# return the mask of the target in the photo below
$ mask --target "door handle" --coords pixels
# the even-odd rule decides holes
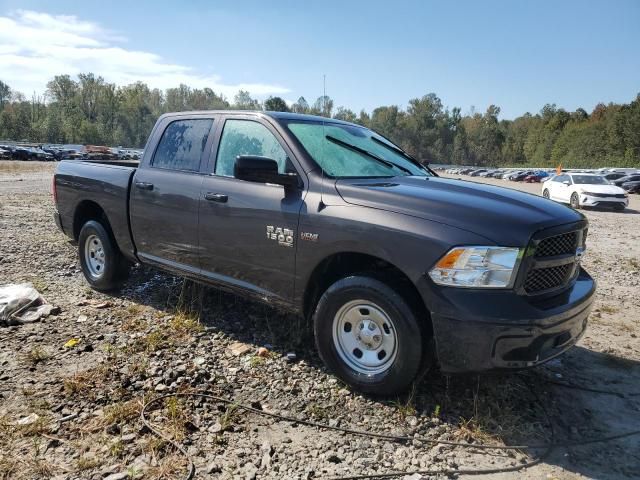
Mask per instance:
[[[209,192],[204,195],[205,199],[209,201],[213,201],[221,203],[227,203],[229,197],[225,194],[215,193]]]
[[[136,187],[142,190],[153,190],[154,186],[152,183],[142,182],[135,182]]]

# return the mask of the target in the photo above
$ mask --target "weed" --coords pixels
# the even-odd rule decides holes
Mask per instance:
[[[181,337],[193,335],[204,331],[204,326],[199,322],[199,318],[196,314],[180,311],[173,316],[169,323],[171,329],[177,336]]]
[[[140,415],[142,404],[136,399],[125,402],[119,402],[108,406],[104,408],[104,421],[106,424],[121,423],[137,417]]]
[[[604,313],[610,314],[614,314],[618,312],[620,308],[610,305],[605,304],[600,306],[600,311]]]
[[[329,418],[330,414],[329,410],[325,407],[323,407],[315,403],[312,403],[307,406],[306,411],[313,417],[317,419],[325,419]]]
[[[433,416],[435,418],[439,418],[441,414],[441,406],[438,404],[436,404],[434,409]]]
[[[29,351],[26,355],[26,361],[32,365],[36,365],[40,363],[44,362],[50,358],[49,353],[41,347],[37,346]]]
[[[116,458],[121,458],[124,453],[125,450],[124,443],[121,439],[118,439],[114,441],[108,446],[109,455]]]
[[[225,431],[230,430],[235,423],[239,420],[239,411],[238,406],[234,404],[231,404],[227,406],[224,414],[220,418],[219,422],[221,427],[221,431]]]
[[[640,261],[638,258],[632,257],[633,258],[629,258],[627,262],[631,270],[636,270],[640,269]]]
[[[258,367],[262,365],[266,362],[266,358],[257,355],[250,357],[249,363],[250,367],[254,368]]]
[[[103,462],[96,457],[80,456],[76,461],[76,471],[82,471],[91,470],[96,468],[100,466]]]
[[[411,389],[404,402],[399,397],[393,404],[401,418],[405,418],[409,416],[413,416],[416,415],[415,398],[416,388],[414,383]]]

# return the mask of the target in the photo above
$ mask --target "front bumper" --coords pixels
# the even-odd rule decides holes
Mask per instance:
[[[597,197],[589,195],[581,194],[580,199],[581,206],[593,207],[597,207],[599,206],[604,207],[609,206],[611,207],[621,205],[628,206],[628,198],[620,198],[611,196],[609,197]]]
[[[431,292],[431,309],[437,356],[443,373],[481,372],[532,367],[556,357],[574,345],[584,333],[594,298],[595,281],[582,269],[573,284],[566,290],[552,297],[536,298],[516,294],[512,291],[483,291],[479,289],[438,288]]]

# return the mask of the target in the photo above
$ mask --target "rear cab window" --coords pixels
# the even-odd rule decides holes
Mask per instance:
[[[175,120],[167,126],[159,142],[151,163],[151,167],[192,172],[199,172],[209,134],[213,124],[213,118],[193,119]]]

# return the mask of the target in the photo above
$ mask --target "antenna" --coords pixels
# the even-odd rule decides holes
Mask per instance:
[[[323,74],[323,84],[322,119],[322,153],[323,159],[325,152],[325,145],[326,141],[325,134],[325,119],[324,115],[326,111],[326,74]],[[326,206],[323,200],[324,180],[324,168],[320,164],[321,172],[320,200],[318,209],[319,211],[323,210]]]

